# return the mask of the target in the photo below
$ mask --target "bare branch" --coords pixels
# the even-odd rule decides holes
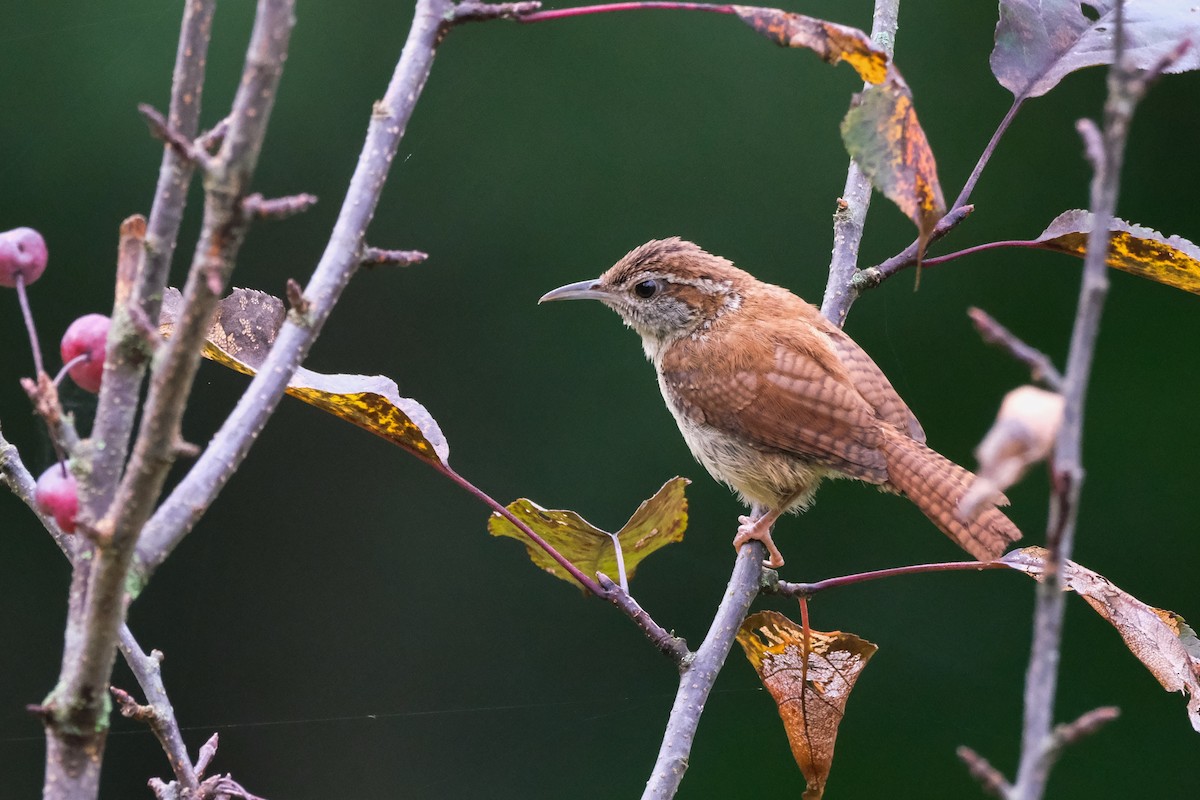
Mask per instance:
[[[1055,391],[1061,390],[1063,378],[1048,356],[1021,340],[982,309],[973,307],[968,310],[968,315],[984,342],[997,346],[1005,350],[1017,360],[1029,367],[1034,380],[1039,381]]]

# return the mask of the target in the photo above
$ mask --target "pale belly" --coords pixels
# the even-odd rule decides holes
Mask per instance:
[[[706,424],[696,422],[672,411],[690,451],[713,477],[733,488],[747,504],[772,509],[778,509],[799,512],[810,504],[821,481],[827,477],[836,477],[837,473],[827,468],[782,452],[756,449],[726,433]]]

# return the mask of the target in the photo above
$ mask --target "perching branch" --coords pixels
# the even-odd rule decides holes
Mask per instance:
[[[738,630],[758,592],[758,582],[766,552],[761,542],[751,541],[739,549],[731,579],[705,638],[689,663],[685,665],[681,673],[679,686],[655,764],[641,800],[668,800],[675,796],[687,768],[693,741],[704,706],[736,636]]]

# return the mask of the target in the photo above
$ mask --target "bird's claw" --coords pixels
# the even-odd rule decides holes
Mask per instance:
[[[774,543],[771,534],[771,520],[765,525],[759,525],[763,518],[755,519],[748,516],[739,516],[739,527],[734,539],[733,544],[736,550],[749,541],[760,541],[767,550],[769,558],[762,563],[765,568],[776,569],[785,563],[782,555]]]

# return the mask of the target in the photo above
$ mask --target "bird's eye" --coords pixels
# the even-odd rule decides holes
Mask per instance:
[[[639,298],[648,299],[655,295],[660,287],[658,281],[651,279],[640,282],[633,287],[633,291]]]

